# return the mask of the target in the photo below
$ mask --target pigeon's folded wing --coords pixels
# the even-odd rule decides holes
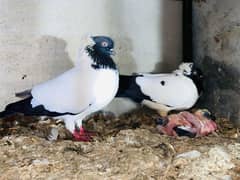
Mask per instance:
[[[94,87],[96,79],[97,78],[93,71],[88,71],[75,67],[54,79],[38,85],[33,88],[31,92],[33,99],[32,104],[33,106],[42,105],[49,111],[60,112],[79,113],[85,109],[94,102],[95,95],[94,94]]]
[[[31,96],[31,89],[29,89],[19,92],[15,93],[15,96],[19,98],[27,98]]]
[[[191,106],[194,102],[195,104],[195,99],[198,97],[197,90],[195,86],[190,79],[187,78],[183,76],[176,76],[173,74],[169,74],[171,75],[154,77],[149,76],[143,77],[139,77],[135,80],[140,87],[143,93],[151,98],[151,100],[159,103],[174,107],[185,107]],[[190,97],[193,96],[195,97]]]

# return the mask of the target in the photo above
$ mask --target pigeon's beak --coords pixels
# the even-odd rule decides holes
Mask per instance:
[[[110,49],[110,55],[116,55],[116,52],[112,49]]]

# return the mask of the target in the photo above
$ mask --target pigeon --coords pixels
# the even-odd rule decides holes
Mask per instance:
[[[114,42],[110,37],[104,36],[93,36],[89,38],[89,42],[80,52],[78,63],[76,66],[55,78],[35,86],[30,90],[28,90],[15,94],[19,97],[24,99],[10,104],[6,106],[4,111],[0,112],[0,118],[8,117],[17,113],[20,113],[26,116],[45,116],[63,120],[67,129],[71,132],[75,140],[84,141],[88,141],[90,137],[87,135],[87,131],[84,130],[82,126],[82,121],[91,114],[100,110],[111,102],[117,92],[119,81],[119,73],[117,67],[110,55],[114,55]]]
[[[171,73],[159,74],[151,74],[147,73],[128,75],[120,75],[119,88],[116,97],[128,98],[132,100],[137,103],[139,103],[157,111],[162,117],[166,117],[169,111],[174,110],[183,110],[191,108],[196,102],[201,94],[203,90],[203,75],[200,69],[196,68],[193,63],[183,63],[179,65],[178,69]]]
[[[199,109],[192,113],[185,111],[181,112],[177,114],[173,114],[169,115],[166,119],[162,119],[160,118],[156,120],[157,127],[158,131],[162,134],[165,134],[171,136],[187,136],[192,138],[195,137],[202,137],[214,132],[217,128],[217,126],[215,122],[215,117],[206,109]]]

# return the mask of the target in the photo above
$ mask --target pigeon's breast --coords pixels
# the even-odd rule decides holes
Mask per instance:
[[[99,106],[103,107],[110,103],[111,101],[115,96],[117,92],[119,83],[119,74],[117,70],[107,69],[101,69],[99,72],[97,69],[97,79],[95,85],[94,92],[96,100],[96,104]]]

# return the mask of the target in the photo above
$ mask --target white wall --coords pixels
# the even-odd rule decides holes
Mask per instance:
[[[131,74],[133,72],[153,72],[166,71],[174,69],[181,60],[181,2],[169,0],[67,0],[0,0],[0,100],[0,107],[3,108],[5,104],[15,99],[13,93],[32,87],[33,85],[51,78],[64,71],[70,68],[76,57],[78,48],[81,44],[81,38],[88,33],[93,34],[102,34],[112,36],[115,41],[117,53],[115,60],[118,65],[121,73]],[[117,108],[119,112],[123,110],[122,103],[115,104],[110,108]],[[128,109],[129,105],[123,106]]]

